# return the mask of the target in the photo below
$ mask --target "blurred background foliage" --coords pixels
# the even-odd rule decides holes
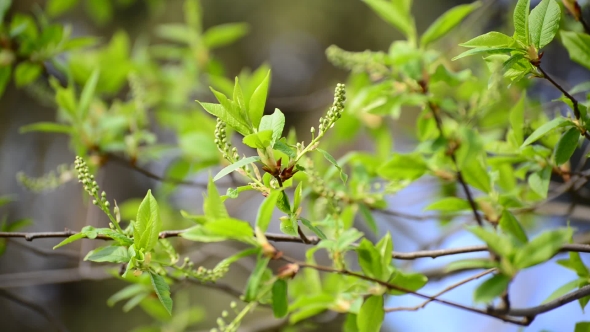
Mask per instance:
[[[216,123],[198,108],[194,100],[212,100],[208,85],[231,95],[234,76],[239,76],[244,89],[253,89],[267,67],[272,68],[272,81],[267,111],[279,107],[287,117],[287,127],[298,128],[299,139],[309,140],[309,124],[315,124],[332,100],[333,85],[346,79],[348,73],[327,62],[325,51],[332,44],[349,51],[387,51],[391,43],[402,36],[359,0],[201,0],[202,19],[181,0],[85,0],[49,1],[17,0],[10,8],[6,17],[26,20],[25,14],[43,17],[40,13],[45,7],[47,23],[69,24],[72,38],[83,37],[67,44],[58,41],[67,34],[65,30],[44,37],[58,42],[49,43],[39,59],[75,49],[58,57],[45,72],[34,66],[23,66],[18,76],[7,84],[0,104],[0,194],[14,193],[18,201],[2,206],[2,213],[23,224],[31,219],[29,231],[80,229],[85,225],[105,226],[108,221],[95,207],[86,208],[78,186],[73,182],[60,187],[52,194],[39,194],[28,189],[56,187],[73,176],[71,169],[64,165],[52,176],[36,179],[73,160],[73,151],[81,155],[89,145],[103,152],[124,154],[143,164],[148,162],[150,172],[180,178],[219,163],[219,155],[211,139]],[[195,331],[213,326],[232,298],[211,288],[182,286],[175,297],[176,315],[171,319],[163,316],[157,301],[143,301],[143,309],[124,313],[120,305],[110,309],[105,303],[123,285],[100,267],[93,267],[79,260],[94,244],[84,242],[60,255],[46,255],[53,243],[39,242],[34,250],[28,243],[4,241],[6,253],[0,258],[0,288],[14,290],[42,306],[50,308],[73,331],[135,330],[152,331],[149,326],[162,331]],[[169,213],[164,229],[173,229],[188,226],[175,211],[178,207],[195,213],[201,205],[202,195],[200,188],[182,187],[174,192],[172,186],[160,183],[120,163],[100,159],[106,166],[99,171],[98,178],[103,188],[120,202],[123,219],[131,219],[147,189],[158,185],[162,196],[172,195],[167,206],[160,207]],[[68,102],[76,92],[60,87],[61,82],[71,80],[83,87],[93,76],[97,76],[99,91],[110,104],[102,104],[103,112],[93,112],[93,128],[80,127],[70,143],[65,136],[34,132],[23,136],[20,128],[31,123],[56,121],[55,108],[61,121],[76,123],[74,107],[89,107]],[[510,20],[512,1],[485,1],[485,10],[478,11],[448,38],[439,42],[438,49],[450,56],[458,54],[456,44],[488,30],[504,31]],[[44,318],[13,302],[0,297],[0,325],[4,331],[48,331]],[[551,71],[556,72],[572,86],[588,77],[588,73],[571,64],[560,45],[553,45],[546,54]],[[418,30],[422,31],[438,16],[452,6],[470,1],[416,0],[413,8]],[[379,221],[382,230],[392,231],[397,250],[412,250],[427,240],[417,239],[415,225]],[[415,143],[413,125],[419,112],[402,112],[400,120],[392,124],[396,150],[409,150]],[[188,248],[192,259],[208,266],[235,250],[230,247],[214,244]],[[341,152],[369,149],[365,139],[346,142],[356,124],[350,122],[352,127],[339,126],[333,146]],[[248,221],[254,217],[260,197],[245,195],[245,199],[229,202],[230,213]],[[244,331],[272,329],[275,322],[262,312],[247,318],[243,326]],[[433,186],[423,185],[410,190],[399,203],[420,210],[423,196]],[[223,281],[242,286],[253,266],[253,261],[245,261]],[[327,314],[317,318],[318,330],[336,328],[339,318]],[[431,311],[440,319],[473,319],[461,312]],[[406,322],[388,318],[385,329],[411,331]],[[540,86],[534,92],[543,103],[558,95]],[[62,102],[57,106],[48,92],[51,86],[63,94]],[[60,58],[69,57],[71,71],[65,76],[60,70]],[[503,325],[478,317],[491,331]],[[93,135],[106,127],[113,136]],[[124,125],[130,121],[135,124],[129,134]],[[194,31],[202,31],[204,39],[195,38]],[[81,50],[76,47],[90,44],[99,45]],[[423,234],[434,234],[435,229],[423,229]],[[147,118],[137,108],[149,109]],[[25,90],[16,87],[33,81]],[[481,62],[475,70],[485,70]],[[87,142],[101,136],[101,141]]]

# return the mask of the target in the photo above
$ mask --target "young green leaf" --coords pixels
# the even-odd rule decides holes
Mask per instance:
[[[530,4],[530,0],[518,0],[517,4],[516,4],[513,16],[514,25],[515,29],[514,38],[522,43],[525,48],[529,45],[529,18]]]
[[[49,122],[39,122],[24,126],[19,129],[19,133],[24,133],[37,131],[40,132],[59,133],[68,134],[72,134],[72,127],[67,125],[57,123]]]
[[[91,251],[85,256],[84,260],[87,261],[102,262],[123,263],[127,263],[130,259],[127,248],[120,246],[109,246],[95,249]]]
[[[548,260],[554,256],[558,252],[562,245],[567,243],[572,236],[573,231],[570,227],[566,229],[560,229],[551,231],[547,231],[543,233],[527,243],[523,248],[518,250],[514,259],[514,263],[517,268],[522,269],[539,264]]]
[[[504,210],[500,219],[499,224],[502,230],[508,234],[512,235],[522,243],[528,243],[528,238],[525,232],[519,222],[509,210]]]
[[[227,23],[225,24],[217,25],[212,27],[205,31],[202,37],[204,45],[208,48],[211,49],[217,48],[231,44],[240,39],[248,33],[249,29],[249,25],[246,23]]]
[[[379,252],[371,242],[365,238],[361,240],[361,241],[357,249],[356,249],[358,257],[359,264],[365,275],[370,277],[379,279],[384,276],[384,270],[382,264],[381,256]]]
[[[407,180],[411,181],[419,178],[427,172],[428,168],[423,157],[417,154],[395,154],[392,158],[380,167],[379,167],[377,171],[380,176],[387,180]]]
[[[170,315],[172,310],[173,304],[172,300],[170,296],[170,290],[169,286],[166,282],[162,276],[151,271],[150,272],[151,282],[154,290],[160,301],[163,306]]]
[[[179,236],[191,241],[207,243],[215,242],[219,242],[228,240],[228,237],[215,234],[214,232],[208,230],[202,225],[198,225],[188,229],[180,234]]]
[[[78,112],[78,119],[85,119],[87,115],[89,108],[95,93],[100,74],[100,68],[95,68],[92,73],[90,77],[86,82],[81,94]]]
[[[81,232],[73,235],[72,235],[53,247],[53,249],[56,249],[65,245],[73,242],[83,238],[86,238],[86,234],[85,234]]]
[[[466,42],[458,45],[465,47],[472,48],[476,48],[485,47],[490,48],[507,47],[514,43],[514,39],[511,37],[499,32],[492,31],[483,35],[478,36]]]
[[[249,302],[255,300],[257,297],[260,283],[265,270],[267,268],[270,258],[263,256],[259,256],[254,269],[248,280],[246,287],[245,294],[245,301]]]
[[[437,210],[445,212],[455,212],[460,211],[467,210],[471,209],[470,204],[465,200],[460,198],[454,197],[447,197],[442,199],[427,206],[424,210],[426,211],[433,210]]]
[[[461,260],[452,262],[447,265],[445,269],[446,272],[459,271],[463,270],[480,269],[487,269],[494,268],[498,267],[498,263],[494,262],[489,259],[467,259],[465,260]]]
[[[499,235],[493,232],[487,230],[481,227],[472,227],[468,229],[470,231],[479,238],[487,244],[493,252],[503,257],[509,257],[513,254],[514,248],[512,244],[508,238]]]
[[[510,111],[510,115],[509,117],[512,130],[517,145],[520,146],[523,144],[524,136],[523,137],[524,116],[525,102],[526,98],[526,94],[523,94],[517,103]]]
[[[589,270],[581,259],[579,252],[569,252],[569,260],[558,260],[557,262],[558,264],[575,272],[578,276],[582,278],[586,278],[590,277],[590,272]]]
[[[426,46],[447,34],[451,30],[455,27],[460,24],[463,19],[474,10],[481,6],[481,2],[477,1],[470,4],[460,5],[452,8],[446,12],[434,22],[429,27],[422,36],[420,41],[422,46]]]
[[[258,130],[261,132],[267,130],[272,130],[272,137],[271,146],[275,147],[274,146],[277,141],[281,138],[285,123],[285,117],[283,113],[279,109],[275,109],[274,113],[270,115],[266,115],[262,117]]]
[[[249,118],[254,128],[258,128],[264,113],[269,86],[270,76],[271,74],[270,69],[265,78],[255,90],[250,99],[248,111],[249,113]]]
[[[272,145],[272,140],[273,132],[274,131],[270,130],[259,131],[259,132],[248,135],[243,138],[243,143],[248,146],[252,148],[259,149],[263,150]]]
[[[557,144],[555,148],[555,162],[558,166],[566,163],[570,159],[577,147],[580,136],[580,132],[577,127],[572,127],[565,132],[560,139]]]
[[[545,299],[542,303],[546,303],[554,300],[564,295],[577,288],[578,288],[579,283],[579,279],[575,279],[563,285],[554,291],[549,297]]]
[[[567,123],[571,123],[571,120],[564,117],[558,117],[544,124],[535,130],[524,142],[521,147],[524,147],[536,141],[542,137],[547,133]]]
[[[357,316],[357,325],[360,332],[379,332],[384,318],[383,296],[379,295],[372,295],[366,299],[361,307],[359,312]]]
[[[348,178],[348,176],[338,164],[334,157],[326,151],[322,149],[316,148],[316,150],[322,153],[326,160],[327,160],[340,171],[340,177],[343,183],[345,184]]]
[[[498,274],[485,281],[475,290],[474,295],[474,301],[481,303],[488,303],[492,302],[495,298],[499,296],[508,288],[511,278],[508,276],[502,274]]]
[[[560,6],[553,0],[544,0],[531,11],[529,19],[529,29],[531,42],[537,49],[541,49],[552,41],[559,28],[561,13]]]
[[[281,194],[281,191],[277,190],[271,193],[263,202],[259,207],[256,219],[256,225],[262,232],[266,232],[270,223],[274,209],[276,205],[277,200]]]
[[[234,114],[233,115],[231,110],[226,110],[222,105],[218,104],[206,103],[197,101],[207,112],[215,116],[244,136],[251,134],[253,132],[249,125],[248,125],[239,117]]]
[[[213,181],[213,179],[209,178],[209,182],[207,187],[208,191],[207,197],[204,199],[203,208],[205,216],[214,220],[221,219],[229,218],[229,215],[225,206]]]
[[[249,223],[241,220],[230,218],[225,218],[223,219],[218,219],[209,222],[204,225],[204,228],[213,235],[224,237],[241,241],[247,243],[254,243],[254,232],[252,228]]]
[[[589,332],[590,330],[590,322],[580,322],[576,323],[574,332]]]
[[[294,196],[292,208],[291,213],[296,213],[300,206],[303,198],[303,181],[301,181],[297,186],[294,192]]]
[[[151,193],[151,190],[149,190],[139,207],[134,225],[134,243],[137,250],[143,249],[147,252],[154,248],[158,240],[162,225],[158,204],[156,200]]]
[[[51,17],[56,17],[65,12],[69,10],[73,7],[78,3],[78,0],[49,0],[46,5],[46,10],[47,14]]]
[[[384,20],[401,31],[407,38],[411,39],[415,37],[415,28],[413,19],[409,12],[409,8],[403,5],[403,1],[394,1],[396,2],[381,0],[362,0],[368,5]]]
[[[396,270],[393,276],[390,280],[389,283],[400,287],[410,291],[416,291],[423,287],[428,282],[428,278],[422,274],[418,273],[414,273],[404,272],[400,270]],[[392,289],[388,293],[392,295],[404,295],[408,293]]]
[[[17,87],[21,87],[29,84],[36,80],[42,72],[42,68],[40,64],[36,63],[28,62],[22,62],[17,65],[14,74],[14,80]]]
[[[543,198],[547,196],[551,174],[551,167],[549,166],[541,170],[533,173],[529,176],[528,181],[530,188],[536,193]]]
[[[288,291],[288,285],[286,281],[282,279],[277,279],[274,283],[272,289],[272,303],[273,313],[275,317],[280,318],[286,316],[288,312],[288,297],[287,299]]]
[[[473,55],[488,53],[489,54],[499,54],[512,52],[516,51],[520,51],[518,49],[510,47],[476,47],[478,48],[473,48],[458,55],[453,58],[452,57],[452,61],[458,60],[458,59]]]
[[[224,168],[218,173],[217,173],[213,179],[213,181],[217,181],[218,180],[237,169],[242,167],[260,160],[260,156],[252,156],[250,157],[244,158],[232,164],[227,166]]]
[[[304,226],[305,226],[315,233],[319,238],[323,240],[327,239],[326,235],[320,229],[314,225],[307,219],[303,218],[299,218]]]
[[[569,54],[571,60],[589,69],[590,69],[590,35],[581,32],[561,31],[560,34],[561,40],[564,46],[567,50]]]

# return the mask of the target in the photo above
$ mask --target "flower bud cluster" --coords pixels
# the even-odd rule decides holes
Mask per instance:
[[[236,147],[232,147],[227,136],[226,124],[218,118],[217,121],[215,131],[214,133],[215,137],[214,141],[218,149],[222,154],[225,159],[233,163],[239,159],[239,155]]]
[[[352,52],[346,51],[334,45],[327,48],[326,53],[328,60],[334,65],[351,71],[357,73],[365,72],[370,74],[373,77],[377,78],[387,74],[389,70],[387,66],[387,55],[382,52],[374,52],[367,50],[363,52]]]
[[[325,117],[321,117],[319,121],[319,132],[322,136],[328,129],[332,128],[337,120],[341,117],[344,110],[344,104],[346,99],[345,92],[345,84],[338,83],[335,89],[334,100],[333,104],[327,113]]]
[[[224,261],[221,262],[216,266],[212,269],[208,269],[204,267],[200,266],[195,271],[194,267],[194,263],[189,261],[187,265],[188,269],[188,275],[202,282],[215,282],[221,278],[225,276],[225,275],[229,270],[229,266],[230,264]]]
[[[17,175],[17,180],[26,188],[34,192],[41,192],[53,190],[68,182],[74,178],[74,169],[73,165],[64,165],[59,165],[56,171],[52,171],[38,178],[29,177],[23,172],[19,172]]]

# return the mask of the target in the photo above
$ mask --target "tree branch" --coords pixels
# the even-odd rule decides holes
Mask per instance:
[[[590,284],[577,290],[567,294],[554,300],[538,306],[529,308],[513,308],[508,311],[507,315],[517,317],[532,317],[552,310],[574,301],[590,295]],[[503,309],[498,309],[490,308],[487,312],[497,313]]]
[[[526,317],[522,320],[502,315],[494,312],[490,312],[480,309],[466,306],[455,302],[439,299],[433,296],[426,295],[419,292],[414,291],[377,279],[358,273],[343,269],[335,269],[331,267],[316,265],[298,261],[292,258],[283,255],[280,259],[304,268],[311,268],[320,271],[351,276],[360,279],[376,283],[391,290],[395,290],[414,295],[432,301],[467,311],[497,318],[507,322],[523,326],[528,326],[532,320]]]
[[[437,293],[431,297],[438,297],[460,286],[496,271],[496,268],[492,268],[472,276],[466,279],[460,281],[447,287],[438,293]],[[385,312],[406,311],[416,311],[425,307],[429,303],[433,301],[432,299],[428,299],[421,304],[413,307],[401,307],[385,308]]]

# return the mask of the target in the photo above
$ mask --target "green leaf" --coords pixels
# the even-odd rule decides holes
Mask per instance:
[[[384,20],[401,31],[405,36],[411,39],[415,34],[415,26],[412,17],[409,12],[409,8],[403,5],[403,1],[396,1],[394,2],[382,0],[362,0],[366,3]]]
[[[460,198],[454,197],[447,197],[442,199],[427,206],[424,210],[426,211],[433,210],[437,210],[447,212],[454,212],[472,209],[470,205],[466,200]]]
[[[471,227],[467,229],[479,238],[486,243],[493,252],[503,257],[509,257],[514,253],[514,248],[512,244],[508,238],[504,237],[480,227]]]
[[[561,229],[545,232],[533,239],[522,248],[517,251],[514,259],[514,263],[517,268],[522,269],[539,264],[548,260],[554,256],[560,249],[562,245],[566,244],[572,236],[573,231],[570,227],[566,229]]]
[[[449,263],[444,270],[447,272],[469,269],[488,269],[497,267],[497,263],[492,261],[489,259],[465,259],[467,260],[462,260]]]
[[[27,62],[23,62],[16,66],[14,74],[15,83],[17,87],[21,87],[30,84],[38,78],[42,71],[42,65],[37,63]]]
[[[243,138],[243,143],[248,146],[252,148],[264,150],[267,147],[271,146],[272,142],[273,131],[271,130],[258,131],[259,132],[248,135]]]
[[[228,23],[214,26],[205,31],[203,35],[203,41],[206,47],[210,49],[218,48],[224,46],[231,44],[240,39],[248,33],[249,27],[247,23]]]
[[[219,242],[228,240],[228,237],[215,234],[214,232],[205,229],[203,225],[198,225],[188,229],[180,234],[180,236],[188,240],[198,242],[208,243],[215,242]]]
[[[150,271],[151,282],[154,289],[161,303],[168,313],[171,315],[173,304],[172,300],[170,296],[170,290],[169,286],[166,282],[163,277],[155,273]]]
[[[95,68],[90,77],[86,82],[86,83],[80,97],[80,102],[78,112],[79,119],[85,119],[87,115],[89,108],[95,93],[96,88],[100,75],[100,68]]]
[[[521,147],[524,147],[536,141],[542,137],[549,132],[566,123],[572,123],[569,119],[562,117],[557,117],[550,121],[545,123],[534,131],[524,142]]]
[[[208,190],[207,197],[204,199],[203,208],[205,216],[214,220],[218,219],[222,219],[229,218],[229,215],[225,206],[213,181],[210,177],[207,188]]]
[[[381,256],[379,252],[371,242],[365,238],[361,240],[361,242],[356,250],[358,257],[359,264],[365,275],[374,278],[380,279],[384,275],[383,271],[384,271],[382,264]]]
[[[531,42],[537,49],[541,49],[552,41],[559,28],[561,13],[560,6],[553,0],[544,0],[531,11],[529,19],[529,29]]]
[[[265,107],[268,91],[271,71],[269,70],[263,81],[260,84],[255,90],[250,99],[248,113],[249,111],[249,117],[253,127],[258,128],[261,122],[261,118],[263,117]]]
[[[428,168],[422,156],[414,153],[415,154],[396,154],[388,161],[380,167],[379,167],[377,171],[380,176],[387,180],[407,180],[411,181],[419,178],[427,172]]]
[[[375,246],[379,253],[381,257],[383,269],[386,274],[384,277],[388,279],[390,273],[389,268],[391,264],[392,258],[393,243],[392,240],[391,235],[388,231],[387,233]]]
[[[542,303],[546,303],[556,299],[564,295],[577,288],[579,283],[579,279],[575,279],[563,285],[554,291],[549,297],[545,299]]]
[[[389,283],[400,287],[409,291],[416,291],[423,287],[428,282],[428,278],[422,274],[418,273],[413,273],[397,270],[392,278],[390,279]],[[407,294],[406,292],[393,289],[387,292],[392,295],[402,295]]]
[[[158,240],[162,225],[158,204],[156,200],[151,193],[151,190],[149,190],[139,207],[133,229],[134,229],[134,240],[135,248],[138,250],[142,249],[147,252],[154,248]]]
[[[275,317],[280,318],[286,316],[288,312],[288,300],[287,296],[288,292],[288,285],[286,281],[282,279],[277,279],[274,283],[272,289],[272,305],[273,313]]]
[[[590,35],[581,32],[561,31],[560,34],[561,40],[564,46],[567,50],[569,54],[571,60],[589,69],[590,69]]]
[[[53,249],[56,249],[65,245],[73,242],[83,238],[86,238],[86,234],[85,234],[81,232],[73,235],[60,242],[60,243],[53,247]]]
[[[309,220],[304,218],[300,218],[301,221],[304,226],[305,226],[315,233],[320,239],[325,240],[327,239],[326,235],[320,229],[314,225]]]
[[[536,193],[543,198],[547,197],[547,196],[551,174],[551,166],[546,166],[543,170],[532,173],[528,178],[528,183],[531,189]]]
[[[99,25],[103,25],[111,20],[113,15],[113,6],[110,1],[98,0],[85,0],[85,8],[88,15]]]
[[[272,130],[272,137],[271,146],[274,147],[275,143],[281,138],[285,123],[285,117],[283,113],[279,109],[275,109],[274,113],[270,115],[266,115],[262,117],[258,130],[261,132],[267,130]]]
[[[12,66],[3,66],[5,67],[0,67],[0,96],[1,98],[7,85],[10,80],[12,70]],[[2,0],[0,0],[1,3]]]
[[[131,284],[112,295],[107,301],[107,305],[110,307],[114,306],[118,302],[126,299],[131,298],[139,294],[146,292],[146,286],[142,284]]]
[[[514,11],[513,18],[515,29],[514,38],[522,43],[526,48],[529,44],[529,37],[530,39],[529,30],[529,18],[530,4],[530,0],[518,0]]]
[[[72,133],[72,127],[67,125],[50,122],[39,122],[28,125],[24,126],[19,129],[19,133],[25,133],[38,131],[39,132],[59,133],[70,134]]]
[[[296,213],[300,206],[303,198],[303,181],[301,181],[297,186],[294,192],[294,196],[292,208],[292,213]]]
[[[256,300],[258,293],[260,282],[264,273],[264,272],[268,265],[270,258],[263,256],[259,256],[254,269],[248,280],[246,287],[245,294],[245,301],[248,302]]]
[[[474,48],[485,47],[490,48],[507,47],[514,43],[514,39],[511,37],[499,32],[492,31],[483,35],[478,36],[466,42],[458,45],[465,47]]]
[[[362,305],[357,317],[357,324],[359,332],[379,332],[384,319],[383,296],[379,295],[373,295],[368,297]]]
[[[259,207],[256,219],[256,225],[262,232],[266,232],[271,221],[272,215],[278,199],[281,194],[281,191],[277,190],[276,191],[272,191],[270,195],[265,199]]]
[[[0,207],[9,203],[15,201],[15,197],[11,195],[2,195],[4,196],[0,196]]]
[[[378,228],[377,223],[370,210],[365,204],[359,204],[359,209],[362,216],[370,230],[375,234],[378,234]]]
[[[73,7],[78,3],[78,0],[49,0],[46,5],[46,13],[51,17],[55,17],[60,15],[71,9]]]
[[[249,223],[241,220],[230,218],[226,218],[224,219],[219,219],[205,223],[204,228],[211,233],[210,234],[237,240],[247,243],[254,243],[254,232],[252,228]]]
[[[446,12],[434,22],[429,27],[424,33],[421,38],[421,45],[425,46],[433,42],[442,37],[455,27],[460,24],[462,20],[474,10],[481,6],[481,2],[477,1],[470,4],[460,5],[452,8]]]
[[[229,126],[244,136],[246,136],[252,133],[252,131],[248,125],[236,114],[232,114],[232,110],[226,110],[226,108],[219,104],[206,103],[197,101],[207,112],[215,116],[220,119]]]
[[[580,136],[580,132],[577,127],[572,127],[565,132],[560,139],[557,144],[555,148],[555,162],[558,166],[563,164],[567,162],[571,157],[575,151],[577,147]]]
[[[495,54],[510,53],[508,52],[518,51],[518,49],[509,47],[477,47],[464,52],[452,58],[452,61],[458,60],[458,59],[473,55],[482,54],[484,53]]]
[[[508,234],[512,235],[522,243],[528,243],[528,238],[526,234],[521,225],[512,213],[508,210],[504,210],[500,219],[499,224],[501,229]]]
[[[576,323],[574,332],[590,332],[590,322],[579,322],[577,323]]]
[[[227,166],[224,168],[218,173],[217,173],[213,179],[213,181],[217,181],[218,180],[237,169],[260,160],[260,156],[252,156],[250,157],[244,158],[238,161],[237,162]]]
[[[557,263],[563,266],[576,272],[577,275],[582,278],[586,278],[590,277],[590,272],[581,259],[579,252],[569,252],[569,260],[558,260]]]
[[[517,145],[520,146],[523,144],[524,136],[523,132],[524,120],[524,112],[525,106],[526,94],[523,94],[517,103],[510,111],[510,122],[513,134]]]
[[[123,263],[127,263],[130,259],[127,248],[120,246],[109,246],[95,249],[91,251],[85,256],[84,260],[87,261],[102,262]]]
[[[316,148],[316,150],[322,153],[326,160],[327,160],[334,166],[339,170],[340,174],[341,181],[345,184],[348,178],[348,176],[338,164],[334,157],[326,151],[322,149]]]
[[[511,278],[508,276],[502,274],[498,274],[485,281],[475,290],[474,295],[474,301],[481,303],[489,303],[499,296],[508,288]]]
[[[9,9],[11,5],[12,1],[13,0],[0,0],[0,24],[3,23],[5,14]],[[2,91],[0,89],[0,96]]]

